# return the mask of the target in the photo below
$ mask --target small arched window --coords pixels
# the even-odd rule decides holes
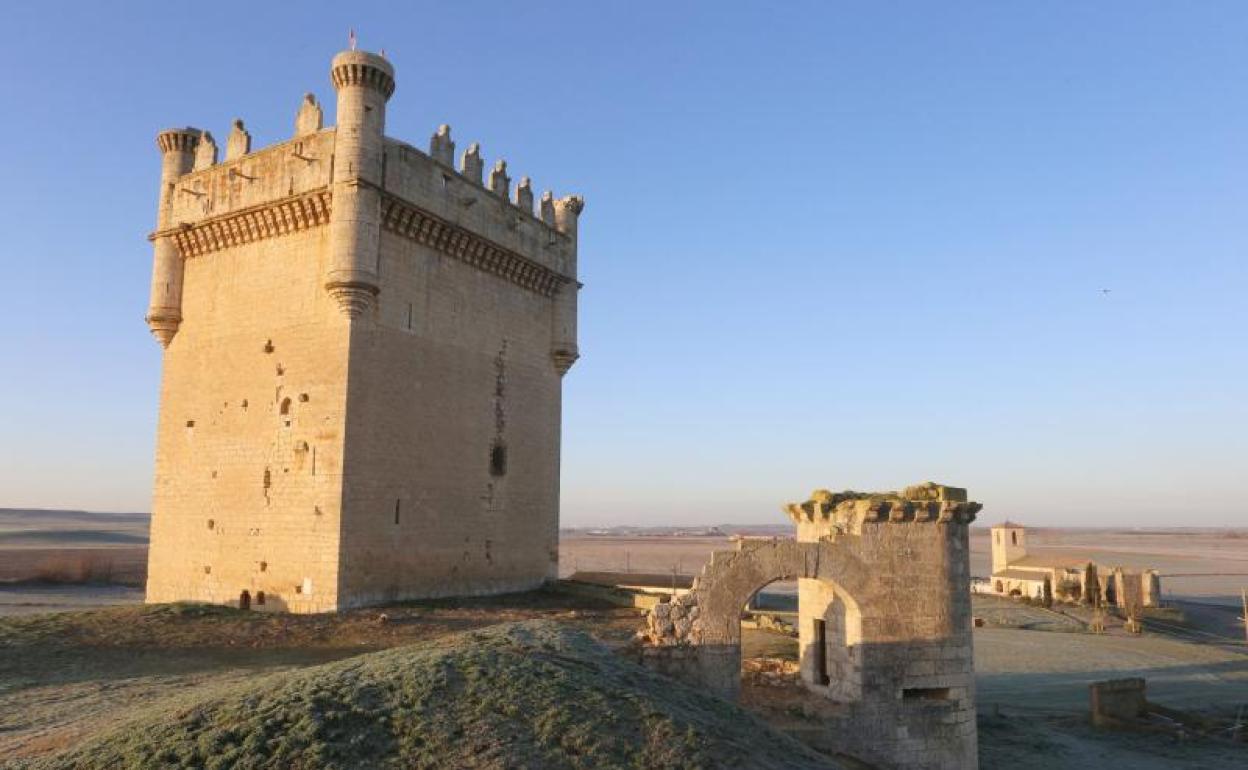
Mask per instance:
[[[265,604],[266,597],[264,592],[265,591],[261,590],[256,592],[256,598],[255,602],[257,606],[261,606]]]
[[[1011,537],[1013,546],[1018,544],[1017,534],[1016,530],[1015,532],[1011,532]]]
[[[282,416],[286,416],[290,414],[291,404],[291,399],[288,397],[283,399],[280,405],[280,413]]]

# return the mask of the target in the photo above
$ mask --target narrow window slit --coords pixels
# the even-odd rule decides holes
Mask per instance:
[[[507,470],[507,451],[505,445],[497,442],[492,448],[490,456],[490,471],[492,476],[502,476],[506,474]]]

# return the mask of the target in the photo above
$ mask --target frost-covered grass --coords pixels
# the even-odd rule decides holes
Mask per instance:
[[[658,676],[607,650],[581,631],[542,620],[506,624],[321,665],[259,677],[250,682],[198,690],[175,702],[136,712],[132,720],[84,742],[65,753],[33,762],[30,768],[359,768],[811,768],[835,765],[770,728],[732,704]]]

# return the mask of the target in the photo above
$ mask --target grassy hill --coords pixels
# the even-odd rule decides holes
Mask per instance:
[[[21,765],[32,768],[290,768],[614,768],[826,768],[838,765],[770,728],[732,704],[662,678],[617,656],[582,632],[550,621],[510,623],[298,670],[266,675],[245,683],[198,689],[175,704],[136,712],[133,721],[82,742],[66,753]]]

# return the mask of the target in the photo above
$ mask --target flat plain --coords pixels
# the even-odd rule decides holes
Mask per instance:
[[[573,626],[612,646],[623,646],[643,621],[637,610],[587,602],[561,592],[461,602],[412,603],[325,616],[297,616],[179,607],[140,607],[146,534],[143,516],[9,511],[0,516],[0,615],[0,758],[0,766],[23,767],[126,724],[135,714],[152,713],[195,692],[245,685],[259,676],[298,671],[371,652],[414,643],[433,643],[452,634],[508,622],[541,619]],[[1240,587],[1248,584],[1248,532],[1206,530],[1075,530],[1029,529],[1032,552],[1161,570],[1164,599],[1176,613],[1145,621],[1146,634],[1136,637],[1113,625],[1106,635],[1088,634],[1085,615],[1073,607],[1046,610],[995,597],[975,597],[975,613],[988,622],[974,634],[982,766],[1184,768],[1248,766],[1248,750],[1241,744],[1196,740],[1183,743],[1165,735],[1124,736],[1087,727],[1088,683],[1104,679],[1142,675],[1148,682],[1150,700],[1230,724],[1248,705],[1248,650],[1237,608]],[[634,531],[619,533],[566,531],[561,540],[561,576],[594,571],[694,574],[713,551],[735,547],[730,535]],[[746,705],[775,728],[795,733],[791,710],[774,688],[746,686]],[[746,631],[743,648],[748,658],[784,659],[797,655],[792,638],[764,631]],[[972,534],[972,573],[988,574],[988,532],[977,528]],[[745,530],[754,535],[776,534],[776,527]]]
[[[1241,587],[1248,587],[1248,529],[1158,529],[1028,528],[1028,553],[1064,558],[1086,558],[1108,565],[1158,569],[1162,575],[1163,598],[1239,605]],[[618,535],[590,534],[568,530],[560,540],[561,576],[567,577],[577,571],[624,571],[659,573],[695,574],[714,550],[729,550],[735,547],[731,537],[628,534]],[[971,538],[971,575],[986,577],[991,573],[989,532],[986,527],[973,527]],[[743,528],[746,532],[765,531],[760,528]]]

